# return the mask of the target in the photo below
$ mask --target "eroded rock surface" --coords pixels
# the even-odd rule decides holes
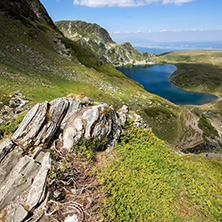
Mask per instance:
[[[114,107],[108,104],[93,101],[86,97],[82,101],[74,98],[59,98],[49,102],[45,102],[40,104],[36,104],[27,114],[19,126],[10,139],[6,139],[0,146],[0,210],[6,208],[11,209],[7,216],[7,221],[25,221],[41,204],[46,202],[47,191],[46,187],[48,171],[50,170],[51,166],[50,148],[57,150],[59,152],[72,152],[73,144],[77,142],[82,138],[91,139],[96,138],[100,139],[104,138],[108,139],[107,149],[111,149],[119,139],[122,130],[121,125],[125,123],[128,116],[136,121],[141,118],[135,114],[129,115],[128,107],[124,106],[117,113]]]

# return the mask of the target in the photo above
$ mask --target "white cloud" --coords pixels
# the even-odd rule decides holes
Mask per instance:
[[[159,2],[165,5],[168,4],[172,4],[181,5],[181,4],[194,1],[195,0],[74,0],[73,4],[76,5],[80,5],[90,7],[102,7],[106,6],[111,7],[117,6],[118,7],[135,7],[147,5],[154,3],[158,3]]]
[[[178,32],[176,33],[184,32],[182,33],[191,32],[198,32],[215,31],[222,32],[222,28],[221,30],[219,29],[215,30],[199,29],[182,30],[168,30],[164,29],[162,30],[158,30],[154,31],[150,30],[144,31],[139,30],[133,31],[116,31],[110,32],[110,34],[119,35],[129,34],[134,35],[141,34],[145,34],[145,35],[150,33],[154,34],[161,33],[169,33],[176,32],[174,33]]]
[[[163,0],[162,2],[164,5],[172,3],[178,5],[182,5],[180,4],[191,2],[195,0]]]

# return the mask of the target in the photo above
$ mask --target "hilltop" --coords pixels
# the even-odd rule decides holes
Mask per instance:
[[[118,66],[132,64],[146,64],[153,63],[155,57],[150,53],[141,53],[138,51],[128,42],[118,44],[114,42],[107,31],[103,28],[96,24],[93,24],[82,21],[59,21],[55,23],[58,28],[63,32],[66,37],[88,48],[103,61],[113,65]]]

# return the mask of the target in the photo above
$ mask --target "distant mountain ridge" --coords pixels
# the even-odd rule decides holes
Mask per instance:
[[[130,64],[148,64],[153,62],[154,56],[150,53],[142,53],[136,50],[129,42],[117,44],[117,43],[113,41],[108,32],[103,28],[96,24],[93,24],[82,21],[60,21],[55,23],[60,30],[65,36],[78,43],[88,48],[95,54],[103,61],[113,65],[118,66]]]

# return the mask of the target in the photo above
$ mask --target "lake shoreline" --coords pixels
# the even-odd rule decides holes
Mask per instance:
[[[174,72],[178,71],[178,66],[177,68],[176,64],[170,64],[168,65],[172,65],[176,66],[177,70],[172,73],[169,78],[169,81],[177,87],[184,90],[185,91],[198,93],[212,95],[217,97],[218,98],[211,102],[214,102],[220,98],[221,98],[221,96],[213,93],[209,93],[204,91],[205,92],[197,91],[196,91],[192,89],[187,88],[183,88],[179,86],[174,82],[172,81],[170,77],[174,74]],[[209,103],[201,104],[203,105],[211,103],[210,101]],[[167,65],[165,64],[158,64],[161,65]]]
[[[219,98],[217,95],[207,93],[192,91],[178,87],[175,83],[170,80],[171,75],[178,70],[176,64],[153,64],[147,65],[133,65],[117,67],[117,70],[121,71],[125,75],[129,78],[143,85],[145,90],[153,94],[155,94],[177,105],[197,105],[197,106],[211,103],[215,101]]]

